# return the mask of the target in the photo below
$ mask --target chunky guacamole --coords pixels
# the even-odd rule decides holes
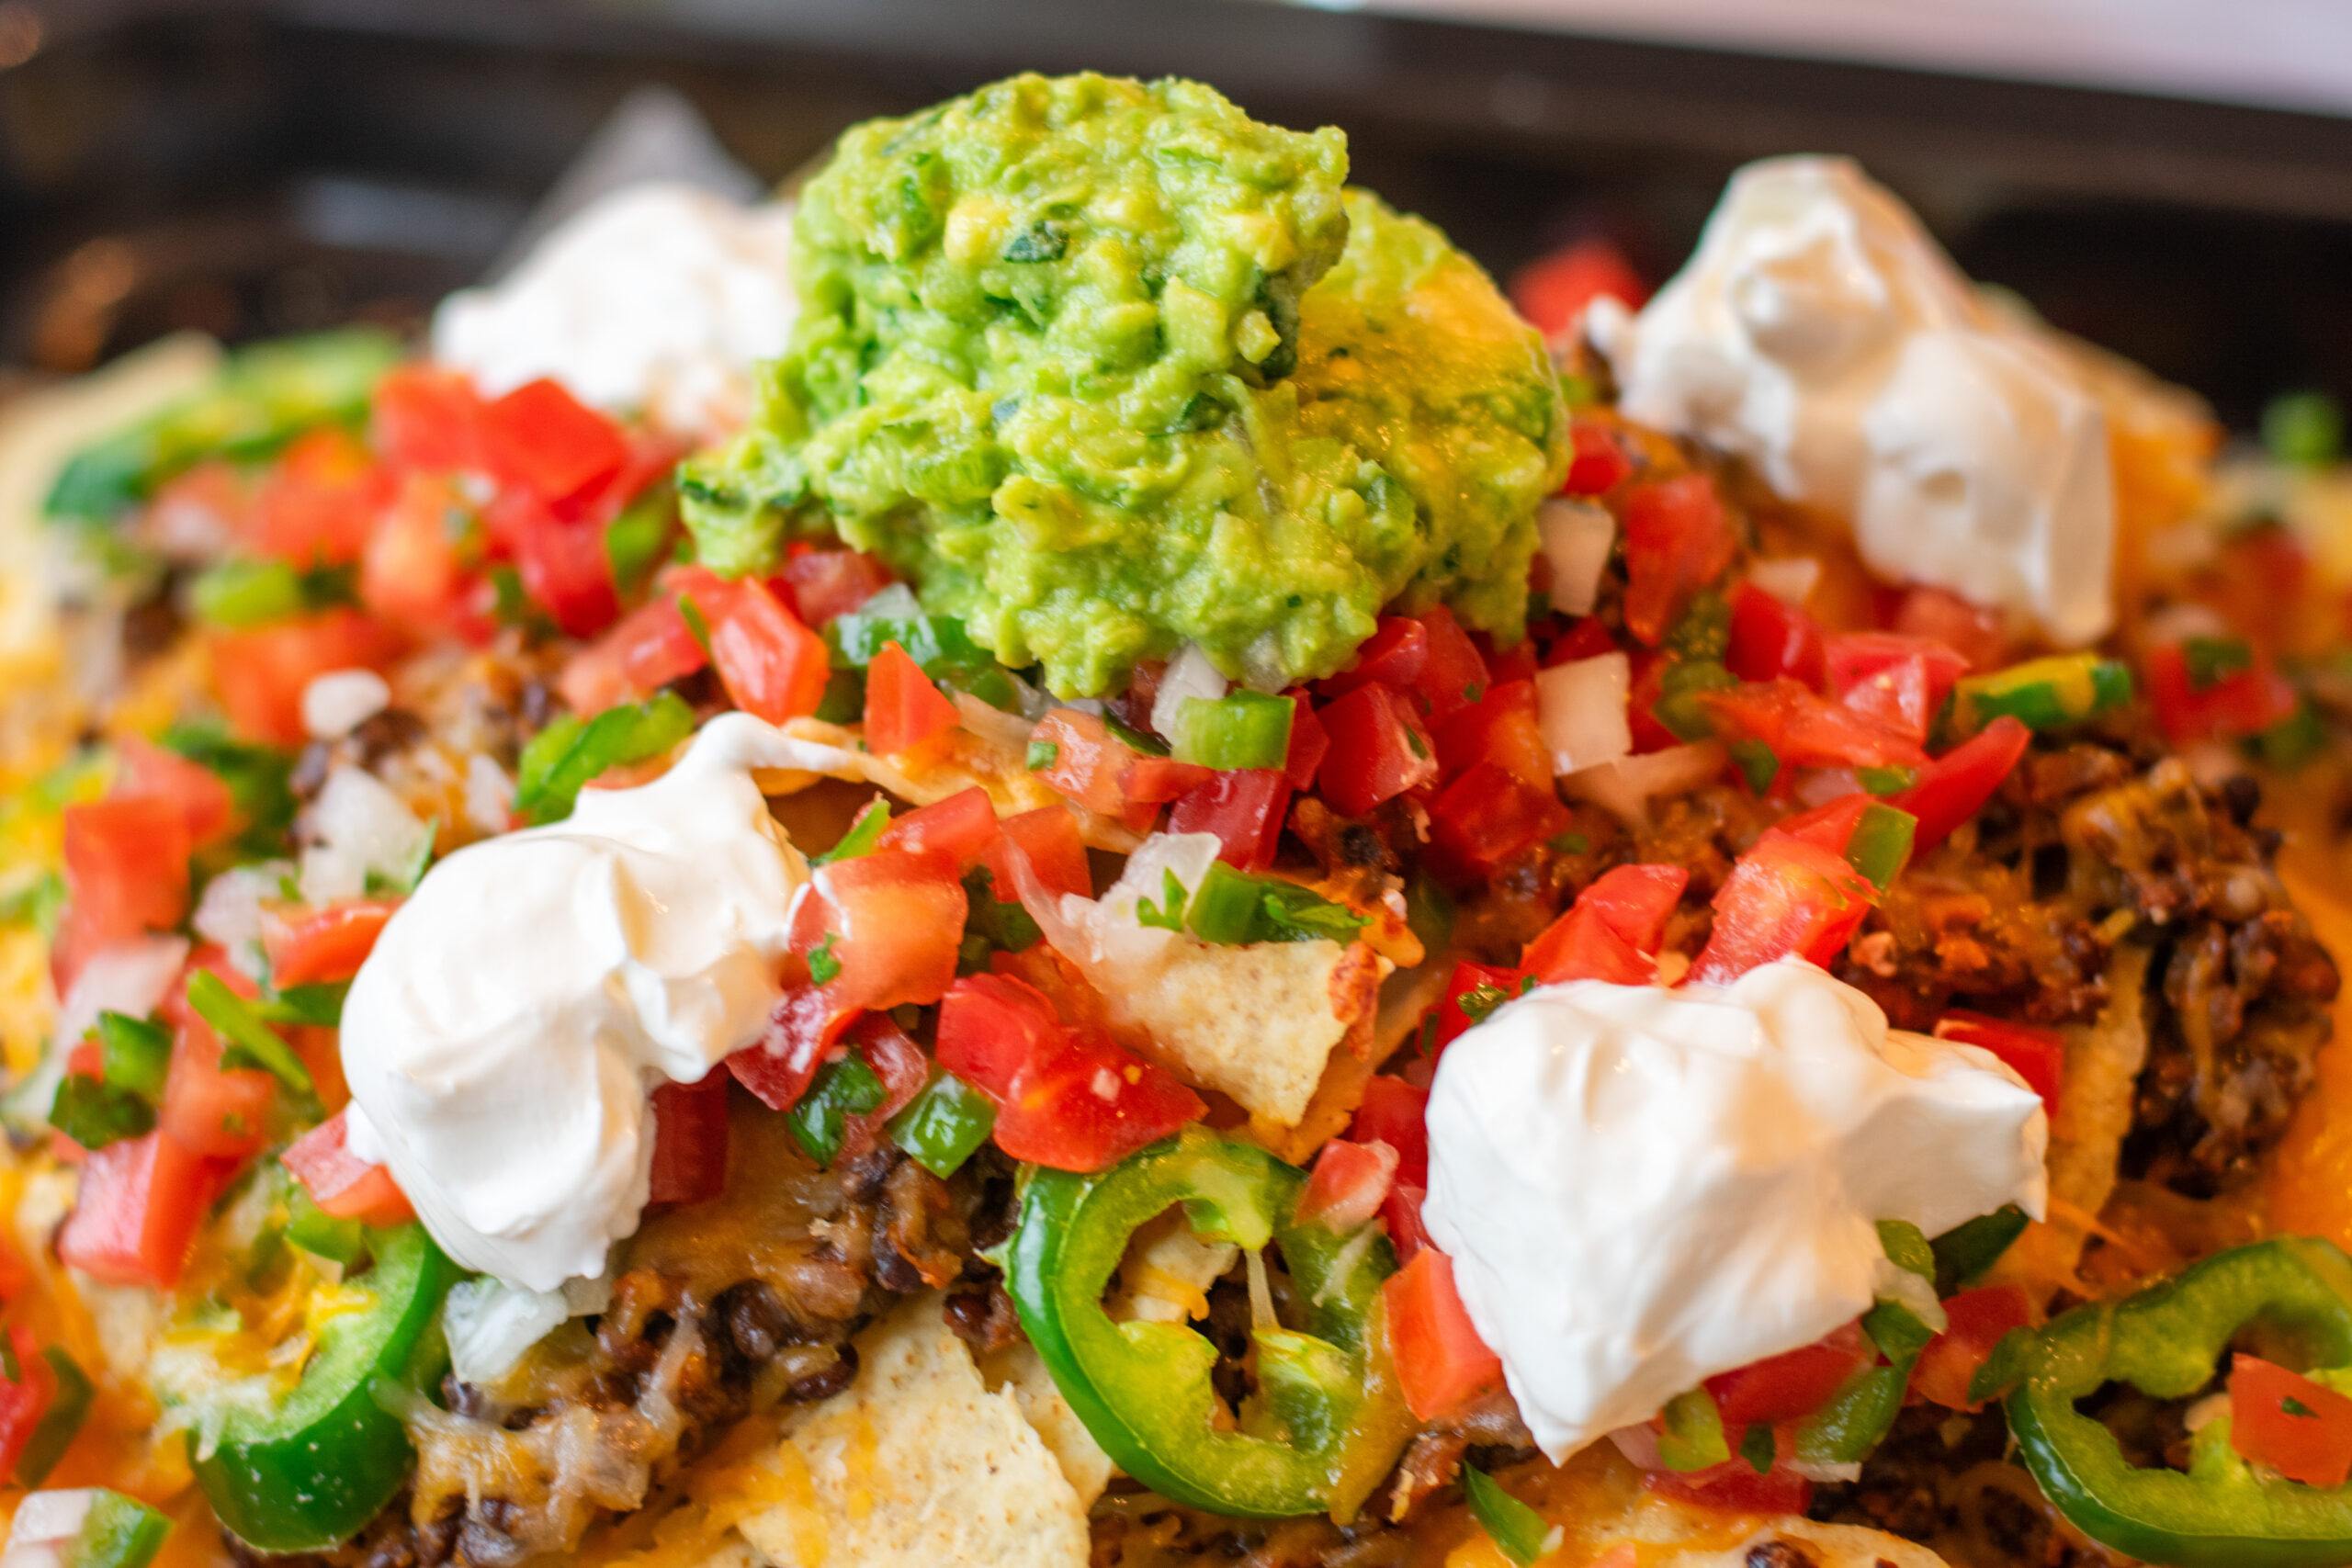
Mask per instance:
[[[1260,124],[1199,84],[1029,75],[999,84],[915,118],[856,127],[803,196],[795,255],[804,310],[790,352],[769,369],[754,429],[685,476],[686,513],[706,562],[738,574],[771,561],[786,532],[832,532],[887,558],[1009,666],[1042,665],[1046,683],[1066,695],[1114,688],[1134,662],[1197,641],[1227,672],[1267,684],[1331,672],[1369,633],[1383,604],[1451,603],[1467,624],[1514,637],[1521,627],[1535,504],[1562,477],[1564,412],[1544,349],[1477,268],[1431,227],[1344,186],[1346,146],[1336,129],[1302,134]]]

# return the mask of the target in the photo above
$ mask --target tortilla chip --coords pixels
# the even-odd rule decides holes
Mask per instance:
[[[1810,1564],[1812,1568],[1946,1568],[1944,1558],[1916,1541],[1863,1527],[1816,1523],[1791,1516],[1762,1529],[1744,1541],[1726,1550],[1676,1552],[1644,1561],[1661,1568],[1748,1568],[1758,1563]]]
[[[985,1359],[980,1371],[990,1391],[1009,1390],[1025,1419],[1054,1455],[1082,1507],[1091,1507],[1118,1470],[1066,1400],[1033,1346],[1022,1339]]]
[[[1087,1568],[1090,1541],[1084,1504],[1047,1444],[1024,1418],[1013,1393],[989,1393],[965,1344],[945,1325],[940,1296],[928,1294],[905,1303],[858,1338],[861,1370],[852,1388],[797,1415],[786,1429],[783,1458],[805,1467],[809,1484],[803,1500],[786,1502],[741,1520],[741,1534],[775,1568],[931,1568],[949,1562],[970,1568]]]
[[[1058,805],[1070,810],[1080,822],[1081,840],[1091,847],[1124,853],[1133,852],[1143,837],[1117,821],[1071,804],[1028,770],[1024,757],[1012,756],[963,729],[950,730],[936,740],[888,758],[865,752],[858,730],[807,717],[791,719],[782,728],[788,736],[842,749],[851,755],[852,763],[829,776],[872,784],[917,807],[931,805],[976,785],[987,791],[1001,818]],[[809,786],[819,774],[781,772],[760,774],[758,782],[765,794],[781,795]]]

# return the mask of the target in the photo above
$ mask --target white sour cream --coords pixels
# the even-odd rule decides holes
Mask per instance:
[[[496,396],[540,377],[553,377],[586,402],[616,413],[641,412],[682,434],[709,435],[739,425],[749,413],[752,365],[782,353],[798,309],[788,269],[792,208],[781,203],[748,208],[682,184],[646,184],[624,188],[592,204],[555,229],[503,282],[451,295],[436,310],[431,339],[435,360],[469,372],[486,393]]]
[[[1975,603],[2027,614],[2061,644],[2086,644],[2111,628],[2115,518],[2105,414],[2071,357],[2041,334],[1995,310],[1899,201],[1848,159],[1804,156],[1762,160],[1735,174],[1690,263],[1635,317],[1613,300],[1598,302],[1587,321],[1594,341],[1611,361],[1628,418],[1683,434],[1747,459],[1779,495],[1850,519],[1862,558],[1882,577],[1943,586]]]
[[[791,903],[808,870],[764,807],[755,769],[836,770],[844,754],[791,739],[748,715],[715,718],[666,775],[639,788],[583,792],[567,821],[477,842],[437,863],[388,924],[346,998],[340,1048],[353,1095],[349,1138],[355,1154],[387,1163],[435,1239],[459,1264],[535,1292],[601,1272],[611,1243],[633,1232],[647,1197],[652,1138],[648,1092],[663,1081],[696,1082],[726,1056],[756,1039],[780,994],[776,965],[786,946]]]
[[[1539,1446],[1556,1461],[1615,1428],[1645,1420],[1703,1378],[1809,1343],[1869,1309],[1883,1253],[1874,1223],[1905,1219],[1931,1235],[2012,1201],[2039,1217],[2044,1204],[2046,1122],[2039,1098],[1990,1054],[1888,1029],[1883,1012],[1860,992],[1797,959],[1753,970],[1729,987],[1624,987],[1592,980],[1541,988],[1504,1007],[1446,1050],[1427,1108],[1432,1162],[1425,1218],[1435,1243],[1454,1259],[1457,1286],[1476,1329],[1501,1356],[1510,1390]]]

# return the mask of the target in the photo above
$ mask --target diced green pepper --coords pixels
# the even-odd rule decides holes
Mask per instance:
[[[994,657],[971,638],[960,618],[940,615],[889,615],[854,611],[836,616],[823,634],[840,667],[865,668],[888,642],[896,641],[934,680],[945,670],[995,667]]]
[[[1873,795],[1885,796],[1898,794],[1917,782],[1919,770],[1910,767],[1894,765],[1881,767],[1863,767],[1857,769],[1857,777],[1864,791]]]
[[[1863,811],[1847,844],[1846,860],[1883,893],[1890,886],[1909,859],[1917,824],[1915,815],[1874,800]]]
[[[865,683],[864,673],[858,670],[837,669],[830,671],[827,685],[814,716],[822,722],[842,725],[857,723],[862,719],[865,705]]]
[[[871,854],[889,824],[892,815],[888,800],[878,794],[858,813],[849,828],[832,848],[810,859],[811,865],[822,865]]]
[[[213,971],[199,968],[191,974],[186,989],[189,1006],[220,1035],[223,1047],[220,1061],[224,1068],[254,1067],[267,1072],[293,1095],[309,1100],[316,1092],[309,1071],[287,1043],[264,1021],[256,1005],[237,995]]]
[[[333,1028],[340,1026],[343,1005],[350,986],[348,980],[293,987],[269,994],[258,1009],[266,1021]]]
[[[1456,904],[1449,891],[1424,869],[1418,869],[1405,891],[1407,924],[1430,955],[1442,953],[1449,944],[1457,915]]]
[[[55,1394],[31,1432],[17,1458],[14,1479],[27,1487],[37,1487],[48,1476],[85,1422],[95,1393],[93,1382],[69,1353],[53,1344],[40,1351],[56,1382]]]
[[[2135,686],[2127,665],[2083,652],[2032,660],[1988,674],[1962,679],[1954,688],[1952,721],[1958,734],[1972,734],[1996,717],[2013,716],[2033,729],[2059,728],[2086,720],[2130,702]]]
[[[1185,925],[1199,940],[1215,944],[1244,945],[1257,942],[1331,940],[1345,942],[1368,923],[1368,919],[1283,878],[1241,873],[1222,861],[1212,863],[1186,909]]]
[[[882,1082],[862,1057],[854,1053],[820,1068],[806,1092],[786,1115],[786,1127],[796,1141],[820,1168],[829,1168],[840,1152],[851,1116],[866,1114],[882,1105],[887,1094]]]
[[[1096,1174],[1036,1169],[1028,1179],[1015,1230],[1001,1253],[1007,1285],[1023,1330],[1075,1412],[1119,1468],[1170,1500],[1233,1517],[1279,1517],[1325,1512],[1345,1524],[1388,1470],[1414,1428],[1390,1361],[1379,1287],[1396,1267],[1389,1241],[1375,1229],[1345,1235],[1294,1217],[1307,1178],[1259,1147],[1193,1125]],[[1184,1323],[1113,1322],[1102,1306],[1103,1292],[1138,1228],[1180,1203],[1195,1233],[1253,1250],[1278,1244],[1304,1327],[1264,1325],[1251,1331],[1260,1395],[1245,1403],[1229,1430],[1214,1422],[1216,1345]]]
[[[213,626],[243,628],[287,619],[302,613],[306,605],[302,575],[285,560],[228,559],[203,570],[188,584],[189,604],[197,618]]]
[[[1877,1449],[1900,1414],[1914,1364],[1933,1333],[1911,1308],[1890,1297],[1881,1297],[1860,1321],[1862,1329],[1887,1364],[1867,1366],[1851,1374],[1825,1405],[1800,1424],[1794,1436],[1794,1456],[1800,1462],[1824,1465],[1859,1463]],[[1933,1281],[1938,1264],[1932,1247],[1914,1226],[1901,1222],[1883,1222],[1878,1228],[1882,1245],[1891,1262],[1926,1281]]]
[[[100,1012],[96,1027],[103,1077],[107,1084],[159,1102],[164,1092],[172,1050],[171,1032],[154,1022],[107,1010]]]
[[[1720,593],[1709,589],[1699,592],[1667,633],[1663,644],[1668,652],[1688,661],[1722,661],[1728,649],[1730,613],[1727,600]]]
[[[1658,1443],[1659,1461],[1669,1470],[1684,1472],[1703,1470],[1726,1462],[1732,1454],[1718,1407],[1711,1393],[1702,1385],[1673,1397],[1664,1407]]]
[[[1471,1512],[1499,1551],[1521,1568],[1528,1568],[1545,1550],[1554,1530],[1532,1507],[1512,1496],[1498,1482],[1478,1468],[1465,1463],[1461,1468],[1461,1477]]]
[[[2242,637],[2188,637],[2178,644],[2191,691],[2207,692],[2230,677],[2254,669],[2255,658],[2251,644]]]
[[[675,693],[665,690],[641,704],[616,705],[584,722],[573,714],[556,718],[526,746],[518,763],[514,809],[528,823],[540,826],[570,816],[582,787],[610,768],[647,761],[665,753],[694,730],[693,710]]]
[[[669,486],[662,483],[648,490],[628,505],[605,530],[604,544],[615,583],[625,592],[639,586],[663,557],[675,522],[674,497]]]
[[[2263,410],[2260,428],[2264,446],[2274,461],[2290,467],[2324,468],[2337,461],[2343,449],[2345,424],[2342,409],[2335,400],[2323,391],[2304,391],[2276,396]]]
[[[1042,941],[1042,930],[1019,902],[997,897],[993,874],[987,866],[976,865],[964,874],[967,913],[965,935],[959,949],[959,975],[986,971],[989,957],[996,952],[1021,953]]]
[[[1939,1298],[1976,1284],[2025,1230],[2029,1220],[2020,1208],[2011,1205],[1965,1223],[1934,1240],[1931,1248],[1936,1260],[1936,1282]]]
[[[2292,716],[2260,732],[2249,743],[2256,756],[2267,766],[2279,773],[2290,772],[2309,762],[2327,747],[2328,730],[2310,699],[2303,698]]]
[[[886,1124],[891,1140],[918,1164],[943,1179],[952,1176],[988,1140],[996,1120],[996,1107],[984,1094],[953,1075],[935,1067],[925,1089]]]
[[[299,805],[290,788],[291,755],[276,748],[236,740],[216,725],[178,725],[162,735],[159,744],[215,773],[229,785],[237,820],[243,826],[236,838],[207,852],[219,852],[228,864],[282,853],[285,836]]]
[[[1708,739],[1714,734],[1713,723],[1700,699],[1703,694],[1738,685],[1737,678],[1719,660],[1684,658],[1668,663],[1661,678],[1661,696],[1652,706],[1652,715],[1678,738],[1688,742]]]
[[[340,1264],[351,1264],[366,1250],[365,1229],[357,1220],[331,1217],[319,1209],[301,1182],[289,1180],[285,1184],[288,1215],[284,1233],[285,1240],[320,1258]]]
[[[1176,760],[1218,770],[1280,769],[1285,764],[1296,705],[1290,697],[1238,690],[1216,700],[1189,696],[1179,706],[1171,753]]]
[[[50,1124],[86,1150],[95,1151],[122,1140],[140,1136],[153,1130],[156,1122],[156,1107],[147,1100],[125,1089],[76,1072],[68,1072],[59,1081],[49,1114]]]
[[[1740,769],[1752,793],[1761,795],[1770,788],[1781,765],[1779,759],[1765,741],[1751,737],[1732,742],[1727,749],[1732,760]]]
[[[93,1489],[81,1526],[71,1540],[58,1544],[57,1556],[63,1568],[144,1568],[156,1558],[170,1533],[171,1520],[160,1511],[136,1499],[110,1490]]]

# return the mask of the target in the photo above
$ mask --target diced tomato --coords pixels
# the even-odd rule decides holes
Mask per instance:
[[[1530,787],[1550,790],[1554,783],[1550,753],[1542,738],[1532,680],[1515,680],[1491,687],[1480,702],[1456,715],[1436,733],[1435,745],[1444,775],[1450,782],[1481,761],[1496,764]]]
[[[1627,703],[1627,717],[1634,755],[1646,755],[1685,744],[1681,737],[1664,724],[1656,711],[1664,695],[1664,675],[1674,661],[1657,650],[1636,649],[1630,656],[1631,681]]]
[[[1531,784],[1494,761],[1479,761],[1444,788],[1430,805],[1430,829],[1434,868],[1450,882],[1465,884],[1488,878],[1505,863],[1527,850],[1568,829],[1573,818],[1547,780],[1542,786]]]
[[[742,710],[774,725],[817,712],[830,678],[829,653],[824,641],[781,604],[763,583],[752,578],[735,581],[716,610],[704,606],[708,620],[710,660],[731,701]],[[954,716],[953,705],[933,687],[930,694]],[[874,704],[869,684],[868,710]]]
[[[342,981],[355,976],[401,900],[357,897],[307,910],[289,918],[264,922],[264,950],[270,962],[272,983],[279,987]]]
[[[727,1057],[724,1064],[734,1079],[773,1111],[787,1111],[800,1100],[838,1039],[859,1015],[856,1009],[838,1005],[831,989],[800,979],[786,987],[758,1040]]]
[[[388,465],[440,475],[483,468],[480,433],[484,404],[467,376],[420,362],[396,367],[379,382],[371,404],[370,433],[374,448]]]
[[[2278,673],[2267,651],[2253,649],[2251,667],[2222,676],[2201,690],[2196,685],[2181,647],[2165,643],[2147,649],[2143,661],[2151,701],[2164,735],[2175,747],[2211,739],[2234,739],[2253,736],[2293,716],[2299,705],[2294,690]]]
[[[1623,608],[1626,628],[1640,641],[1657,647],[1694,593],[1715,581],[1730,564],[1736,548],[1728,520],[1711,479],[1695,472],[1671,480],[1638,484],[1628,492],[1623,512],[1627,581]]]
[[[198,1223],[235,1164],[202,1158],[160,1129],[136,1138],[119,1141],[90,1154],[83,1166],[75,1206],[57,1236],[61,1260],[104,1282],[169,1289],[178,1282]]]
[[[346,607],[335,607],[318,614],[242,631],[212,633],[208,639],[212,677],[232,728],[241,738],[282,746],[298,746],[307,738],[301,716],[301,698],[311,681],[322,673],[355,668],[385,669],[400,650],[401,639],[391,629]]]
[[[1663,1496],[1700,1506],[1747,1514],[1804,1514],[1812,1500],[1812,1483],[1794,1472],[1777,1466],[1761,1476],[1743,1459],[1736,1457],[1725,1463],[1689,1473],[1657,1469],[1643,1472],[1645,1486]]]
[[[207,539],[252,536],[250,486],[236,465],[221,457],[203,461],[162,484],[148,502],[146,524],[158,537]]]
[[[1426,1185],[1399,1179],[1392,1186],[1380,1213],[1396,1250],[1400,1267],[1410,1262],[1419,1252],[1431,1245],[1421,1214],[1427,1193]]]
[[[1605,495],[1632,476],[1634,464],[1614,434],[1609,429],[1589,421],[1576,421],[1571,426],[1572,457],[1561,493],[1571,496],[1596,497]]]
[[[1273,770],[1235,770],[1216,773],[1203,784],[1184,795],[1171,808],[1168,828],[1173,833],[1207,832],[1220,840],[1219,859],[1244,871],[1261,871],[1272,863],[1286,814],[1292,786],[1283,772]]]
[[[2054,1119],[2058,1110],[2065,1052],[2064,1038],[2056,1030],[2018,1022],[1998,1020],[1975,1012],[1957,1010],[1945,1013],[1934,1027],[1935,1037],[1987,1050],[2018,1073],[2042,1100],[2049,1113]]]
[[[1299,1224],[1317,1224],[1342,1235],[1372,1221],[1385,1203],[1398,1166],[1398,1152],[1384,1142],[1331,1139],[1321,1149],[1295,1212]]]
[[[288,1172],[306,1188],[314,1204],[329,1217],[357,1220],[377,1227],[398,1225],[414,1218],[414,1212],[386,1166],[359,1159],[348,1150],[346,1112],[339,1111],[293,1141],[279,1157]]]
[[[725,1188],[729,1149],[728,1104],[729,1073],[714,1070],[695,1083],[667,1082],[655,1087],[650,1097],[652,1140],[649,1203],[684,1204],[707,1201],[721,1196]]]
[[[1363,1095],[1351,1124],[1350,1135],[1359,1143],[1380,1142],[1393,1148],[1399,1157],[1396,1179],[1426,1187],[1429,1167],[1429,1142],[1425,1122],[1429,1091],[1391,1075],[1376,1075],[1366,1081]]]
[[[1121,783],[1140,754],[1111,734],[1100,717],[1079,709],[1057,707],[1047,713],[1032,732],[1031,750],[1051,747],[1051,757],[1035,773],[1041,781],[1075,803],[1100,815],[1111,817],[1139,829],[1148,828],[1158,813],[1155,805],[1130,800]]]
[[[1522,994],[1531,977],[1524,971],[1459,960],[1450,976],[1445,998],[1433,1011],[1436,1021],[1432,1046],[1439,1052],[1478,1021],[1464,1010],[1464,999],[1482,993],[1483,999],[1496,1005]]]
[[[1294,718],[1283,772],[1294,790],[1310,789],[1330,745],[1329,733],[1314,711],[1304,689],[1289,692],[1294,704]]]
[[[414,472],[404,474],[360,552],[359,598],[370,615],[423,637],[447,626],[466,584],[451,527],[460,503],[447,478]]]
[[[1826,653],[1827,677],[1832,693],[1848,706],[1871,716],[1914,739],[1925,739],[1930,723],[1956,681],[1969,668],[1963,656],[1939,643],[1890,632],[1841,633],[1827,639]]]
[[[622,702],[640,699],[666,684],[703,669],[710,660],[679,608],[676,593],[665,592],[625,616],[595,642],[578,651],[566,663],[558,680],[559,690],[575,713],[594,714]]]
[[[864,715],[866,746],[877,755],[899,755],[955,728],[960,721],[958,710],[895,640],[891,641],[874,657],[867,669]]]
[[[1993,669],[2002,661],[2005,645],[1999,612],[1974,606],[1945,589],[1916,584],[1905,590],[1890,619],[1891,629],[1908,636],[1931,639],[1957,652],[1974,670]]]
[[[780,574],[791,590],[796,613],[810,626],[820,627],[841,615],[854,610],[894,580],[888,567],[876,558],[852,549],[821,547],[806,541],[794,541]]]
[[[1608,296],[1636,310],[1648,299],[1648,287],[1612,242],[1598,236],[1577,241],[1530,263],[1511,277],[1509,292],[1514,307],[1549,339],[1565,340],[1577,331],[1589,303],[1598,297]]]
[[[210,1025],[182,1006],[172,1010],[178,1013],[159,1125],[180,1145],[197,1155],[236,1161],[254,1154],[268,1141],[270,1114],[276,1100],[276,1081],[267,1072],[254,1068],[223,1068],[223,1045]],[[235,987],[250,993],[248,982]],[[216,970],[227,980],[231,973]]]
[[[1502,1370],[1498,1356],[1479,1336],[1457,1293],[1451,1258],[1432,1247],[1425,1247],[1382,1286],[1388,1327],[1402,1392],[1415,1417],[1426,1422],[1453,1412],[1479,1395],[1502,1385]]]
[[[917,1097],[929,1081],[931,1061],[919,1045],[887,1015],[870,1013],[859,1019],[846,1038],[883,1086],[883,1100],[874,1110],[849,1118],[837,1160],[853,1157],[874,1146],[884,1136],[886,1123]]]
[[[795,919],[793,948],[803,955],[822,945],[838,969],[832,979],[820,982],[839,1008],[876,1010],[936,1002],[955,976],[958,948],[968,912],[956,865],[896,850],[881,850],[819,868],[813,879],[814,895],[804,901]]]
[[[1751,1425],[1777,1425],[1807,1416],[1827,1402],[1850,1374],[1874,1362],[1875,1352],[1856,1323],[1846,1325],[1817,1342],[1703,1380],[1714,1399],[1725,1429],[1735,1434]]]
[[[2268,1467],[2292,1482],[2324,1489],[2340,1486],[2352,1475],[2352,1398],[2276,1364],[2242,1352],[2234,1355],[2228,1382],[2232,1447],[2245,1459]]]
[[[1629,985],[1646,984],[1656,976],[1656,955],[1663,940],[1664,928],[1688,882],[1688,870],[1680,866],[1636,864],[1614,868],[1583,889],[1569,910],[1527,945],[1521,969],[1543,985],[1590,978]]]
[[[1699,700],[1722,739],[1759,740],[1787,767],[1852,767],[1921,766],[1928,761],[1917,739],[1871,715],[1822,697],[1792,679],[1783,677],[1767,683],[1753,683],[1702,694]]]
[[[1955,1409],[1973,1411],[1980,1407],[1967,1399],[1970,1382],[2006,1334],[2030,1322],[2030,1305],[2024,1292],[2015,1285],[1995,1285],[1964,1292],[1943,1302],[1949,1325],[1922,1350],[1911,1378],[1911,1391],[1927,1400]]]
[[[1826,678],[1826,639],[1821,627],[1809,615],[1747,581],[1740,581],[1729,593],[1730,621],[1724,664],[1743,682],[1763,682],[1787,676],[1810,688],[1820,688]]]
[[[1001,820],[1002,839],[983,853],[981,863],[990,869],[997,898],[1014,902],[1018,886],[1005,849],[1014,845],[1023,852],[1042,892],[1050,897],[1073,894],[1089,897],[1093,890],[1091,869],[1077,818],[1067,808],[1054,805]]]
[[[1427,642],[1427,655],[1412,689],[1420,699],[1430,726],[1437,727],[1482,699],[1491,680],[1483,656],[1447,606],[1439,605],[1419,617]]]
[[[1981,808],[2015,768],[2030,743],[2031,730],[2013,716],[2001,716],[1975,736],[1927,763],[1913,784],[1889,799],[1889,803],[1917,818],[1913,849],[1914,858],[1925,855]]]
[[[543,377],[489,402],[479,423],[483,458],[492,474],[550,502],[568,501],[607,481],[629,457],[628,445],[616,424],[582,403],[559,382]]]
[[[1121,789],[1130,802],[1162,804],[1174,801],[1208,783],[1216,776],[1216,771],[1200,764],[1178,761],[1170,758],[1144,755],[1129,765],[1122,779]]]
[[[64,880],[74,909],[94,947],[135,935],[147,929],[170,930],[187,914],[189,893],[188,857],[191,849],[184,807],[169,799],[149,795],[119,795],[67,807],[62,814]]]
[[[1142,732],[1154,732],[1151,717],[1159,684],[1165,673],[1168,661],[1157,659],[1139,660],[1131,671],[1125,691],[1105,700],[1106,710],[1130,728]]]
[[[208,768],[134,735],[117,742],[118,774],[110,791],[114,795],[154,798],[172,804],[180,813],[190,849],[200,849],[226,835],[234,824],[234,799],[226,782]]]
[[[1062,1169],[1086,1171],[1102,1168],[1204,1114],[1205,1103],[1172,1075],[1122,1050],[1099,1030],[1063,1022],[1043,993],[1018,978],[981,974],[955,981],[939,1009],[936,1056],[940,1065],[988,1094],[999,1108],[993,1139],[1009,1156]]]
[[[483,512],[485,526],[511,553],[524,591],[568,636],[588,638],[605,629],[620,616],[620,603],[602,526],[595,521],[560,516],[551,503],[528,489],[510,488],[501,491]]]
[[[378,515],[391,493],[391,478],[377,465],[368,450],[348,432],[331,426],[310,432],[290,445],[265,478],[255,495],[248,525],[257,551],[304,567],[341,564],[358,558]]]
[[[939,857],[953,862],[960,872],[975,864],[997,843],[1001,831],[995,807],[985,788],[975,785],[891,821],[876,844],[878,850],[903,852],[912,855]]]
[[[0,1371],[0,1474],[13,1474],[40,1422],[56,1398],[58,1388],[57,1371],[41,1354],[29,1328],[18,1322],[7,1325],[8,1345],[17,1375],[12,1379]]]
[[[1380,619],[1374,633],[1361,648],[1347,669],[1319,683],[1319,692],[1327,698],[1336,698],[1376,681],[1401,691],[1412,689],[1420,679],[1430,655],[1429,632],[1420,620],[1404,616],[1390,616]]]
[[[1318,715],[1330,738],[1330,746],[1318,774],[1323,797],[1346,817],[1363,817],[1388,800],[1434,781],[1440,773],[1433,745],[1410,703],[1389,685],[1376,682],[1359,687],[1324,707]]]
[[[1770,830],[1740,859],[1712,903],[1716,916],[1710,941],[1692,967],[1693,979],[1724,984],[1759,965],[1793,955],[1826,967],[1843,949],[1876,898],[1874,886],[1837,852],[1804,840]]]
[[[1617,639],[1599,617],[1587,615],[1574,620],[1565,633],[1554,640],[1543,656],[1542,668],[1549,668],[1619,651]]]

